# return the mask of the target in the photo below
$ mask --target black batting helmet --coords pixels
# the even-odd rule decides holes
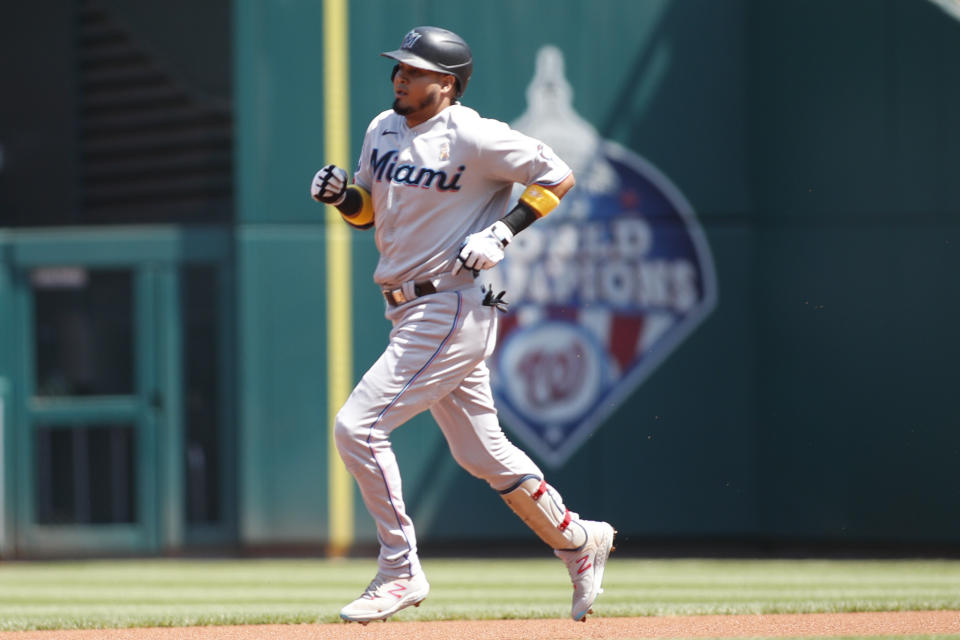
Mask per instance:
[[[382,56],[419,68],[455,76],[458,83],[458,97],[464,93],[471,75],[473,66],[472,56],[469,46],[460,36],[448,30],[430,26],[420,26],[411,30],[404,36],[399,49],[381,53]]]

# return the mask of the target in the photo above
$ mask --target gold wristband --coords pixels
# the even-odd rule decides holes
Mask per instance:
[[[341,215],[346,222],[352,226],[357,228],[366,229],[373,225],[374,221],[374,210],[371,196],[365,189],[357,185],[353,184],[347,187],[348,191],[352,190],[357,192],[361,199],[362,205],[355,213],[348,215],[341,212]]]
[[[532,209],[536,214],[538,218],[546,216],[559,205],[560,200],[554,193],[542,186],[537,184],[531,184],[525,190],[518,200]]]

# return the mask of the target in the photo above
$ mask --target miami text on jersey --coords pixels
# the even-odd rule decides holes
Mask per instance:
[[[383,178],[397,183],[429,189],[435,184],[437,191],[459,191],[461,187],[458,183],[466,167],[461,164],[451,178],[447,175],[446,171],[424,167],[419,167],[413,164],[397,164],[397,150],[390,150],[380,157],[377,148],[373,148],[370,161],[373,173],[377,182],[381,182]]]

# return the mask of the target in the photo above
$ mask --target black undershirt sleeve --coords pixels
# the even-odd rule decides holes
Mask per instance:
[[[501,219],[515,235],[532,224],[538,217],[534,210],[521,202],[518,202],[516,206]]]

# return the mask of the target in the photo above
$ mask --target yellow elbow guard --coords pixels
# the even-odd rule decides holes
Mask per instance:
[[[534,211],[539,219],[547,215],[559,205],[560,200],[554,193],[542,186],[537,184],[530,184],[525,190],[518,200]]]
[[[360,199],[360,207],[352,213],[348,214],[340,211],[341,215],[346,222],[352,226],[359,229],[367,229],[374,225],[374,210],[372,200],[368,191],[358,185],[352,184],[347,187],[348,192],[353,191],[359,195]]]

